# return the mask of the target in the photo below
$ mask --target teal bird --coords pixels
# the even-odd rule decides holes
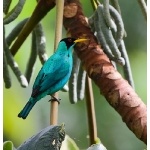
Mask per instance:
[[[35,80],[33,87],[31,96],[29,100],[23,109],[18,115],[18,117],[25,119],[28,115],[32,108],[36,103],[36,102],[47,95],[51,95],[51,96],[56,92],[63,88],[64,85],[66,84],[70,77],[72,69],[73,62],[72,55],[72,50],[74,46],[77,42],[80,42],[88,40],[89,39],[80,39],[68,38],[64,38],[59,42],[58,47],[54,54],[46,61],[41,69],[38,74]]]

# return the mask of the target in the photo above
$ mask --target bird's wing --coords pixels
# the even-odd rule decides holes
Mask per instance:
[[[59,63],[60,60],[59,59],[55,59],[52,61],[53,60],[48,60],[50,61],[45,63],[47,64],[44,64],[37,77],[33,86],[33,90],[31,96],[34,97],[35,97],[42,93],[51,87],[53,87],[53,85],[57,84],[57,82],[64,78],[67,74],[69,71],[66,66],[64,69],[63,64],[64,63]]]

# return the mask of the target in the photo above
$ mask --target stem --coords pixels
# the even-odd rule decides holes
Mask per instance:
[[[62,37],[62,32],[63,18],[63,12],[64,4],[64,0],[59,1],[61,0],[56,0],[56,23],[55,38],[54,49],[56,49],[58,44]]]
[[[97,8],[95,1],[96,0],[91,0],[91,5],[92,3],[93,10],[96,10],[96,6]]]
[[[55,101],[52,100],[50,104],[50,125],[57,125],[58,123],[58,103],[59,102]],[[58,93],[56,92],[53,96],[56,98],[58,98]]]
[[[95,113],[94,102],[94,98],[92,88],[92,84],[91,80],[87,75],[86,78],[86,86],[85,90],[86,100],[87,109],[88,123],[89,127],[90,141],[90,145],[95,144],[96,144],[97,138],[97,131],[96,118]]]
[[[91,5],[92,3],[93,10],[96,10],[98,5],[101,3],[97,0],[91,0]]]
[[[56,50],[58,44],[61,39],[62,35],[62,30],[63,18],[63,14],[64,0],[56,0],[56,24],[55,37],[54,50]],[[50,125],[55,125],[57,124],[58,116],[58,102],[56,101],[51,101],[50,117]],[[55,92],[54,97],[58,98],[58,93],[56,93]]]

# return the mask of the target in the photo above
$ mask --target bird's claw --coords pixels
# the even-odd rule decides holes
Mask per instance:
[[[60,104],[60,100],[62,99],[58,98],[57,98],[51,95],[51,100],[50,98],[49,102],[52,101],[57,101],[58,103],[59,104]]]

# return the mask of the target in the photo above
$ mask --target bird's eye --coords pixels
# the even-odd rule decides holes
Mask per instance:
[[[72,42],[72,39],[70,38],[69,37],[68,42]]]

